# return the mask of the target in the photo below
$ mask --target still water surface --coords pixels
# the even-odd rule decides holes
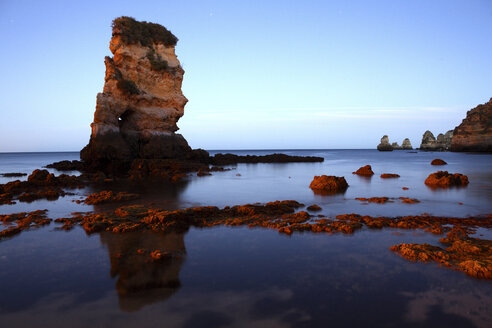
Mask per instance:
[[[438,243],[440,236],[405,230],[359,231],[352,235],[302,233],[286,236],[272,230],[223,227],[192,229],[183,234],[139,233],[117,235],[106,233],[88,236],[78,227],[69,232],[55,231],[53,224],[45,228],[26,232],[0,243],[0,327],[48,326],[53,327],[132,327],[136,326],[193,327],[255,327],[367,326],[410,327],[488,327],[492,319],[492,284],[431,264],[410,263],[389,251],[390,246],[401,242]],[[393,216],[426,213],[459,217],[492,213],[492,155],[395,151],[386,153],[369,150],[295,150],[281,151],[290,155],[323,156],[324,163],[240,164],[225,172],[216,172],[211,176],[190,178],[177,184],[151,183],[140,185],[118,185],[113,188],[142,193],[142,198],[131,203],[150,203],[168,209],[207,205],[220,206],[291,199],[310,205],[315,203],[321,206],[325,215],[352,213]],[[71,201],[98,190],[86,188],[74,191],[78,194],[56,200],[0,206],[0,214],[47,208],[50,219],[66,216],[75,211],[107,210],[122,204],[95,206],[77,204]],[[77,153],[0,154],[0,172],[29,172],[55,161],[79,158]],[[471,184],[465,188],[437,191],[427,188],[423,182],[429,174],[440,169],[467,174]],[[317,196],[307,187],[315,174],[344,176],[350,186],[344,194],[333,196]],[[167,249],[184,255],[172,261],[157,263],[117,260],[117,253],[140,248]],[[420,199],[420,204],[363,204],[353,198],[373,196],[408,197]],[[376,175],[369,179],[350,174],[364,164],[370,164]],[[436,167],[429,164],[434,157],[448,161],[448,166]],[[380,173],[399,173],[400,179],[379,179]],[[270,151],[233,151],[238,154],[266,154]],[[483,238],[491,239],[491,231],[479,230]],[[14,179],[1,178],[1,184]]]

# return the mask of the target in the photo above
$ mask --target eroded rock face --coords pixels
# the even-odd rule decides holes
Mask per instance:
[[[184,71],[175,53],[176,37],[164,27],[157,24],[136,21],[128,17],[121,17],[114,20],[110,49],[114,56],[105,58],[106,71],[104,91],[98,94],[90,142],[81,152],[81,159],[90,167],[99,169],[115,163],[130,163],[132,159],[183,158],[192,156],[192,151],[185,139],[179,134],[174,133],[178,130],[177,122],[184,113],[184,107],[187,101],[181,90]]]
[[[454,131],[450,130],[443,134],[442,133],[438,135],[437,140],[434,136],[431,131],[427,131],[424,133],[420,147],[421,150],[434,151],[445,151],[450,149],[453,136],[453,132]]]
[[[386,135],[384,135],[381,139],[380,143],[377,147],[378,150],[381,151],[392,151],[393,149],[394,148],[390,145],[388,136]]]
[[[450,149],[453,136],[453,130],[449,130],[444,134],[440,133],[436,139],[437,143],[442,150],[448,150]]]
[[[409,139],[407,138],[405,138],[402,143],[401,149],[406,150],[412,150],[413,148]]]
[[[401,146],[399,146],[397,142],[393,142],[391,145],[394,150],[400,150],[402,149]]]
[[[462,122],[461,124],[454,129],[453,139],[451,143],[451,151],[467,151],[488,152],[492,152],[492,97],[487,103],[481,104],[467,112],[466,118]]]

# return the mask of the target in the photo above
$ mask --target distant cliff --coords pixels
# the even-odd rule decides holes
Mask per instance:
[[[492,97],[488,102],[480,105],[468,111],[465,119],[463,119],[462,123],[454,129],[454,133],[451,145],[451,151],[467,151],[488,152],[492,152]]]
[[[427,130],[423,135],[420,147],[420,150],[435,151],[445,151],[450,149],[453,136],[453,130],[449,130],[444,134],[440,133],[436,139],[432,133],[432,132]]]

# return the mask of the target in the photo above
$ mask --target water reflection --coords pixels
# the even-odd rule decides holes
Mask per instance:
[[[147,233],[127,233],[123,234],[101,233],[100,237],[101,243],[107,247],[111,265],[111,277],[118,277],[116,283],[116,289],[121,310],[128,312],[137,311],[149,304],[166,300],[174,294],[181,286],[179,276],[181,268],[185,260],[186,251],[184,241],[184,234],[172,233],[161,233],[149,232]],[[162,258],[153,258],[150,253],[156,251],[169,254]]]

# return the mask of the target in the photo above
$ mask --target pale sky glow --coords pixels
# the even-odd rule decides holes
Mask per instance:
[[[2,70],[0,106],[0,151],[53,151],[80,150],[89,140],[97,93],[102,91],[104,80],[104,56],[110,55],[111,22],[115,17],[126,15],[164,25],[180,39],[175,50],[185,70],[183,92],[189,100],[183,117],[178,123],[180,131],[193,148],[218,149],[332,148],[374,148],[383,134],[388,134],[391,142],[408,138],[417,147],[425,130],[431,130],[435,135],[454,128],[465,117],[466,111],[492,98],[492,0],[269,1],[18,1],[0,0],[0,35],[2,42],[0,61]]]

